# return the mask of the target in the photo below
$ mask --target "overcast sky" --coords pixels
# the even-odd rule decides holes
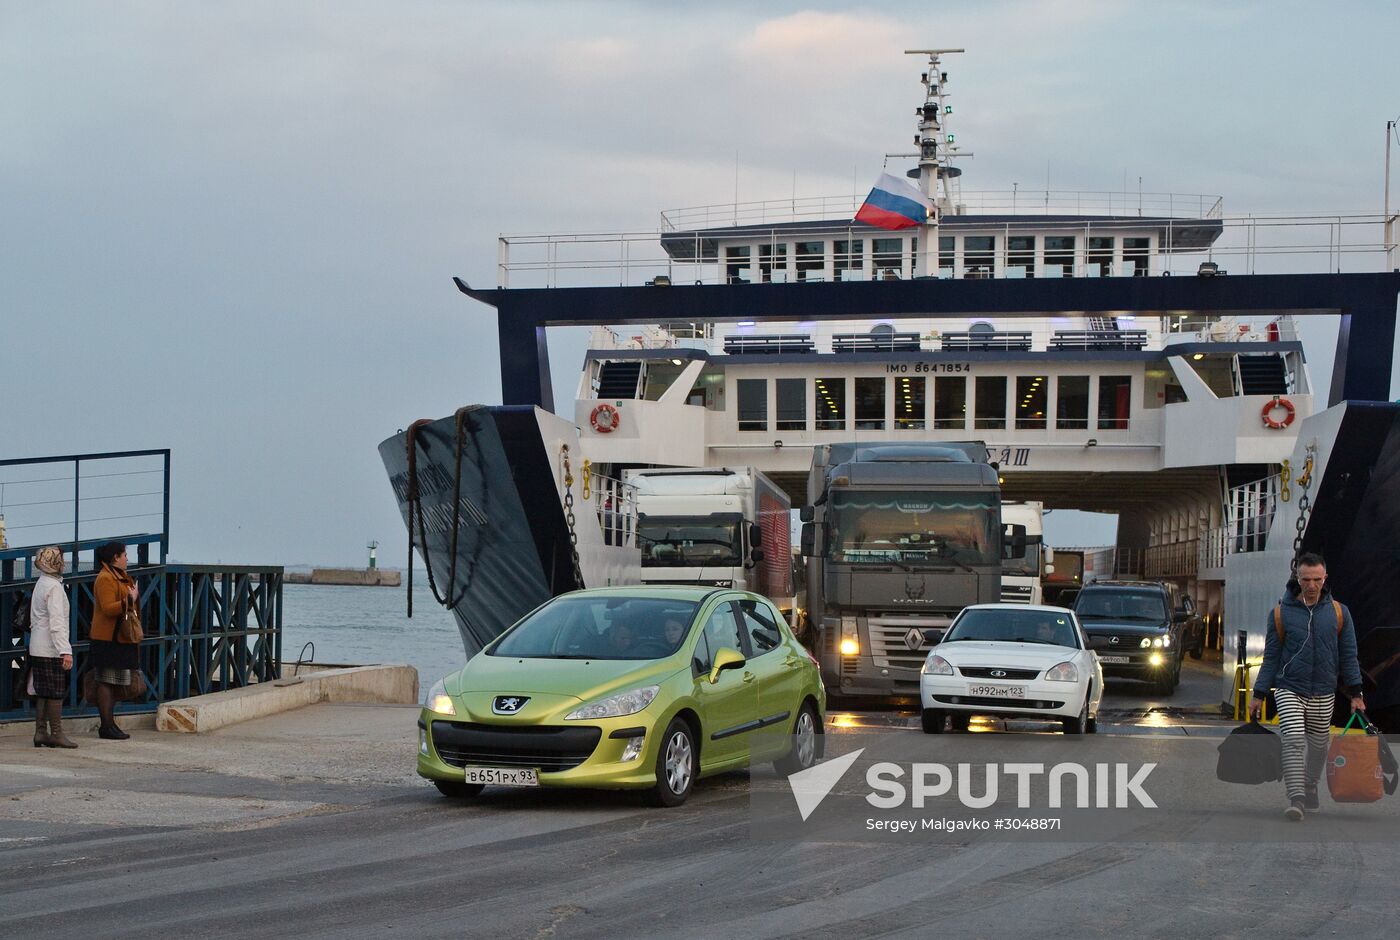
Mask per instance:
[[[449,278],[493,284],[499,232],[655,229],[659,209],[731,201],[738,154],[740,199],[804,195],[842,194],[870,184],[887,152],[908,148],[921,63],[900,53],[909,46],[966,46],[954,62],[959,143],[974,151],[964,187],[1090,189],[1130,188],[1225,195],[1226,212],[1380,211],[1385,120],[1400,114],[1400,16],[1394,3],[1023,2],[831,4],[126,2],[40,3],[0,0],[0,373],[0,457],[166,446],[174,449],[174,554],[188,561],[360,563],[367,537],[383,539],[382,563],[402,564],[405,537],[375,446],[416,417],[445,415],[463,403],[500,401],[493,312],[458,295]],[[583,344],[563,336],[553,344],[556,390],[564,399],[575,385]],[[1332,353],[1325,323],[1309,333],[1315,380],[1326,383]]]

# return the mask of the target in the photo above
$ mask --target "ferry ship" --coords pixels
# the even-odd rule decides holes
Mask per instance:
[[[926,63],[915,111],[916,151],[886,158],[911,162],[927,220],[899,230],[857,222],[860,195],[717,205],[663,212],[659,232],[502,236],[496,289],[458,288],[497,309],[505,403],[552,410],[545,331],[549,325],[592,325],[591,339],[574,397],[571,453],[593,480],[588,540],[617,556],[592,575],[557,560],[566,536],[551,502],[536,542],[543,572],[533,593],[628,576],[635,526],[623,472],[633,468],[754,466],[787,490],[794,506],[806,505],[813,447],[843,442],[982,441],[999,474],[1003,500],[1118,515],[1109,576],[1172,580],[1193,599],[1225,653],[1221,700],[1231,699],[1238,666],[1261,651],[1263,618],[1287,577],[1300,479],[1318,495],[1326,467],[1319,456],[1345,421],[1324,408],[1387,398],[1397,290],[1389,229],[1377,215],[1229,218],[1219,196],[1151,193],[964,192],[946,60],[956,49],[914,50]],[[901,609],[859,624],[862,655],[897,689],[914,690],[925,650],[908,640],[908,609]],[[1344,318],[1330,391],[1313,388],[1297,317],[1328,312]],[[1375,661],[1400,648],[1400,611],[1393,597],[1370,610]],[[405,440],[398,435],[380,447],[404,507]],[[543,461],[556,493],[566,493],[564,464],[553,453]],[[440,580],[451,553],[444,542],[429,553]],[[1374,444],[1388,455],[1400,442],[1393,424]],[[1299,531],[1317,548],[1327,537],[1305,519]],[[1326,273],[1272,273],[1315,264],[1321,258]],[[1393,477],[1368,492],[1400,495]],[[437,478],[442,490],[455,472],[449,461]],[[1246,575],[1242,560],[1253,553],[1259,571]],[[1384,536],[1395,544],[1400,520]]]

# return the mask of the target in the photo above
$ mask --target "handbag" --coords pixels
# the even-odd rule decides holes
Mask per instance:
[[[148,695],[148,685],[140,668],[132,669],[132,681],[124,686],[113,686],[113,701],[133,701],[143,699]],[[95,670],[86,670],[80,680],[82,691],[82,699],[89,705],[97,705],[96,687],[97,683]]]
[[[1254,719],[1232,730],[1218,747],[1216,776],[1225,783],[1258,784],[1280,780],[1282,776],[1281,742],[1278,735]]]
[[[1354,712],[1340,735],[1334,738],[1329,747],[1326,770],[1329,791],[1334,801],[1358,803],[1375,802],[1385,794],[1395,792],[1397,780],[1394,772],[1387,774],[1384,765],[1388,756],[1390,765],[1394,767],[1394,759],[1379,732],[1360,712]],[[1364,734],[1348,737],[1347,732],[1359,718],[1361,723],[1359,728]]]
[[[139,614],[135,604],[128,600],[124,604],[122,615],[117,622],[114,631],[114,638],[116,642],[127,644],[134,644],[139,643],[143,640],[144,636]]]

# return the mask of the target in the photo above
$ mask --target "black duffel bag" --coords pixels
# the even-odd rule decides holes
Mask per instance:
[[[1232,783],[1257,784],[1277,781],[1282,778],[1282,764],[1281,743],[1278,735],[1254,719],[1232,730],[1218,747],[1217,776],[1221,781]]]

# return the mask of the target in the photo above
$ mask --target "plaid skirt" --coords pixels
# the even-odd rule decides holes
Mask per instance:
[[[32,682],[35,694],[38,698],[61,699],[68,695],[68,673],[63,668],[61,658],[29,657],[28,661],[30,666]]]

